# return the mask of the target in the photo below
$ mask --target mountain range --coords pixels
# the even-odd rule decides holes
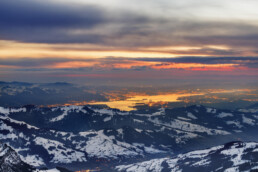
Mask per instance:
[[[39,107],[31,105],[20,107],[18,108],[0,107],[0,141],[11,147],[17,154],[24,163],[29,164],[34,168],[40,169],[44,168],[53,169],[59,166],[72,170],[92,169],[106,171],[128,170],[127,166],[142,166],[136,163],[142,162],[143,163],[157,161],[169,166],[161,169],[171,169],[167,161],[176,159],[180,162],[190,161],[178,157],[180,155],[187,155],[186,152],[204,149],[236,140],[251,141],[257,141],[258,114],[256,109],[240,109],[236,111],[211,108],[199,105],[171,109],[165,108],[151,108],[132,111],[129,112],[112,109],[101,106],[73,106],[47,107]],[[184,171],[191,167],[192,166],[184,167]],[[207,157],[212,156],[209,151]],[[249,145],[249,142],[242,144]],[[177,158],[166,158],[167,157],[175,157]]]

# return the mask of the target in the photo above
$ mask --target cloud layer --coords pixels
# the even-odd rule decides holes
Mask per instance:
[[[230,13],[234,13],[236,9],[229,9],[230,5],[236,6],[239,5],[239,1],[228,3],[219,2],[215,3],[204,1],[189,1],[189,4],[185,3],[171,3],[165,0],[155,3],[151,1],[148,3],[144,1],[136,9],[136,4],[125,0],[122,4],[115,1],[112,3],[117,3],[117,6],[107,5],[108,2],[98,3],[89,3],[76,0],[74,4],[63,1],[55,1],[21,0],[13,0],[7,1],[5,0],[0,2],[0,38],[4,40],[17,40],[23,42],[46,43],[91,43],[99,45],[122,47],[126,48],[131,47],[168,46],[187,46],[222,45],[232,47],[232,52],[244,51],[250,54],[257,53],[254,49],[258,44],[258,26],[255,18],[246,19],[247,12],[243,9],[234,15],[227,15],[226,12]],[[248,2],[254,5],[258,5],[255,1]],[[215,52],[224,54],[229,52],[219,52]],[[220,17],[215,18],[216,14]],[[217,14],[214,10],[217,9]]]
[[[135,0],[108,0],[104,1],[78,0],[71,1],[65,0],[1,0],[0,5],[0,68],[1,72],[0,79],[11,77],[16,78],[33,76],[36,78],[41,76],[50,77],[58,77],[113,78],[181,78],[186,75],[188,78],[200,76],[215,78],[222,75],[235,76],[245,76],[256,77],[258,66],[258,23],[258,13],[256,9],[258,2],[254,0],[248,0],[244,2],[240,0],[218,0],[213,2],[204,0],[192,0],[176,1],[162,0],[158,1],[152,0],[144,0],[140,2]]]

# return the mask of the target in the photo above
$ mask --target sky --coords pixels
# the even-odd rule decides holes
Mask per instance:
[[[121,83],[128,82],[138,84],[148,80],[148,83],[158,83],[162,80],[174,82],[184,82],[197,80],[255,82],[258,77],[258,13],[257,9],[258,1],[254,0],[218,0],[214,1],[208,0],[143,0],[139,1],[133,0],[75,0],[71,1],[65,0],[0,0],[0,80],[5,81],[47,82],[64,81],[83,84],[88,83]]]

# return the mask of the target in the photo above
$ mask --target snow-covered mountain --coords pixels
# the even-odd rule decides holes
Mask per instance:
[[[150,109],[125,112],[114,109],[109,109],[97,106],[69,106],[49,108],[43,108],[32,106],[26,106],[21,108],[8,108],[0,107],[0,141],[9,145],[18,153],[23,161],[35,167],[44,167],[53,168],[57,166],[63,166],[73,170],[99,167],[110,168],[117,165],[130,162],[132,163],[159,157],[171,156],[188,151],[196,149],[202,149],[207,147],[225,143],[239,138],[252,139],[257,137],[258,114],[254,111],[242,110],[236,111],[222,110],[200,106],[194,106],[170,109]]]
[[[121,165],[116,167],[116,170],[122,172],[164,172],[168,171],[175,172],[206,172],[210,171],[227,172],[253,171],[258,171],[258,143],[254,142],[248,142],[246,143],[238,141],[236,142],[232,142],[222,145],[202,150],[198,150],[190,152],[184,154],[180,154],[174,157],[169,157],[157,159],[153,159],[148,161],[126,165]]]
[[[17,153],[11,148],[5,144],[1,143],[0,144],[0,171],[3,172],[31,172],[35,170],[33,167],[27,164],[22,161]]]
[[[58,167],[54,169],[37,169],[21,160],[20,156],[17,153],[17,152],[7,145],[2,143],[0,143],[0,171],[3,172],[72,172],[64,168]]]

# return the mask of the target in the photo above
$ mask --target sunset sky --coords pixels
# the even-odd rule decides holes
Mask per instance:
[[[204,79],[215,80],[220,79],[227,80],[244,80],[257,81],[258,73],[258,0],[218,0],[214,1],[202,0],[186,0],[182,1],[160,0],[103,0],[75,0],[71,1],[65,0],[0,0],[0,80],[7,81],[47,82],[62,81],[84,83],[90,80],[143,80],[147,79],[155,81],[160,79],[169,80],[181,79],[185,80]]]

